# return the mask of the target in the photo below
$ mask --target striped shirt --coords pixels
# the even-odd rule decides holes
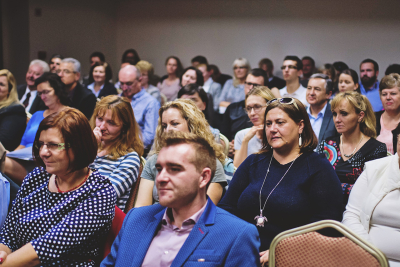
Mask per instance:
[[[124,210],[127,201],[129,197],[131,188],[137,180],[139,172],[140,162],[140,158],[136,152],[131,152],[114,160],[107,158],[107,155],[101,157],[97,156],[93,163],[88,167],[98,170],[99,173],[110,180],[116,192],[117,196],[117,206],[122,210]]]

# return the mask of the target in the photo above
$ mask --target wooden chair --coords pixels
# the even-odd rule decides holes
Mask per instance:
[[[377,266],[388,267],[388,262],[386,256],[377,248],[355,234],[348,228],[339,222],[331,220],[324,220],[282,232],[276,236],[270,245],[269,256],[269,267],[279,266],[290,267],[294,266],[299,267],[311,267],[315,266],[334,267],[338,266],[343,267],[362,267]],[[328,237],[318,233],[317,231],[329,227],[335,229],[343,235],[343,237]]]
[[[126,213],[130,212],[128,211],[133,208],[136,201],[137,193],[138,191],[141,178],[141,174],[146,162],[146,159],[142,157],[141,158],[140,167],[138,176],[135,185],[131,188],[130,195],[125,206],[125,208],[124,212]]]

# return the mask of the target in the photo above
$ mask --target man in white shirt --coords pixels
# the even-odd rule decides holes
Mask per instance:
[[[32,61],[31,60],[26,76],[26,84],[20,85],[17,88],[18,96],[20,101],[25,107],[26,111],[32,114],[39,110],[43,110],[47,108],[46,107],[40,97],[37,97],[37,93],[35,84],[35,80],[39,77],[45,72],[49,72],[50,70],[49,65],[44,61],[37,59]]]
[[[286,82],[286,86],[280,90],[281,97],[291,97],[296,98],[302,102],[306,106],[308,106],[308,102],[306,100],[306,88],[301,85],[298,78],[302,75],[302,66],[303,68],[302,61],[296,56],[286,56],[284,60],[283,64],[281,68],[283,73],[283,77]]]

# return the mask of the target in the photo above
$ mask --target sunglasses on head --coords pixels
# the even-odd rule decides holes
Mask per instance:
[[[284,97],[286,98],[276,98],[271,100],[267,102],[267,106],[272,103],[277,101],[282,104],[290,104],[288,105],[293,104],[296,108],[298,111],[299,109],[296,103],[294,98],[288,97]]]

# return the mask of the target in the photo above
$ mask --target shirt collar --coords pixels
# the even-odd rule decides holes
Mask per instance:
[[[323,115],[320,117],[324,117],[328,102],[326,102],[326,103],[322,110],[318,113],[317,118],[320,116],[321,113]],[[309,116],[312,116],[311,111],[311,109],[310,105],[307,109],[307,114],[308,112]]]
[[[132,100],[132,101],[136,100],[145,94],[146,90],[142,88],[141,88],[140,92],[136,93],[138,94],[133,95]]]
[[[183,221],[182,226],[185,226],[189,225],[196,224],[202,215],[206,207],[209,200],[207,200],[204,206],[198,211],[187,219]],[[172,209],[168,207],[164,213],[162,220],[162,224],[174,229],[177,228],[174,224],[173,226],[171,222],[173,220],[173,216]]]

